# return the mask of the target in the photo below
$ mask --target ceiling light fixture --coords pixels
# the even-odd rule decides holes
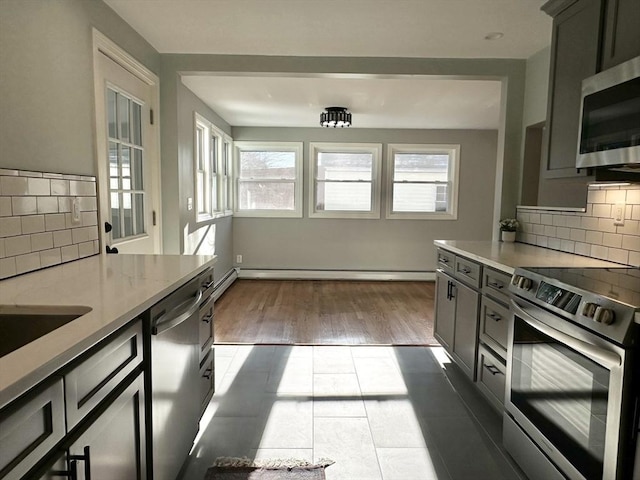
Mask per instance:
[[[484,38],[486,40],[496,40],[502,38],[504,35],[504,33],[500,32],[490,32],[492,33],[488,33]]]
[[[320,124],[322,127],[333,128],[340,127],[340,128],[352,126],[352,116],[350,112],[348,112],[346,107],[326,107],[324,112],[321,113],[320,118]]]

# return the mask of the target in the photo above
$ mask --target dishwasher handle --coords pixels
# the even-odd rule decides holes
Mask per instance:
[[[158,335],[178,325],[188,319],[198,311],[202,297],[202,293],[199,289],[196,295],[181,303],[169,311],[165,313],[153,322],[151,330],[152,335]]]

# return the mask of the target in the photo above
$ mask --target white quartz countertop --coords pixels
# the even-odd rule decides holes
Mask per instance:
[[[620,267],[620,264],[610,262],[558,251],[517,242],[510,243],[504,242],[482,241],[434,240],[435,246],[443,248],[512,275],[516,267],[561,267],[576,268],[599,267]]]
[[[103,254],[0,281],[0,309],[4,306],[88,306],[91,311],[24,346],[0,358],[0,408],[80,354],[143,312],[180,286],[215,263],[215,256],[176,255],[107,255]]]

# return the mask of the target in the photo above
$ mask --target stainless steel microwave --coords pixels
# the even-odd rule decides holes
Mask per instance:
[[[580,128],[578,142],[577,168],[594,167],[614,167],[637,171],[640,170],[640,56],[585,79],[582,83],[582,97],[580,119]]]

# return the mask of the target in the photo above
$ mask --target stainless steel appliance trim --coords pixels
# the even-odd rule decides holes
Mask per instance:
[[[536,310],[530,319],[522,318],[523,321],[535,328],[542,324],[552,323],[555,319],[558,325],[569,324],[575,332],[575,338],[579,337],[585,342],[610,349],[621,357],[620,364],[610,369],[609,398],[607,409],[606,438],[605,443],[603,479],[615,479],[620,478],[617,474],[620,459],[618,454],[620,450],[620,434],[622,413],[625,408],[622,401],[629,402],[629,395],[623,396],[624,371],[632,366],[625,350],[612,343],[607,341],[544,310],[532,304],[530,310]],[[536,444],[540,450],[558,466],[568,478],[580,480],[585,479],[578,471],[563,455],[511,401],[511,387],[513,371],[513,361],[514,325],[516,312],[512,312],[512,317],[509,327],[508,335],[509,355],[507,359],[507,374],[505,388],[505,410]],[[552,332],[564,333],[555,328],[550,327]],[[505,448],[509,451],[509,445],[505,443]],[[539,456],[544,454],[538,451]]]
[[[200,302],[202,298],[202,291],[199,289],[195,296],[181,303],[155,320],[152,329],[152,335],[157,335],[170,329],[176,326],[190,318],[195,313],[199,310]]]
[[[512,309],[524,320],[532,327],[546,335],[553,338],[575,350],[583,353],[590,358],[610,370],[615,367],[619,367],[622,363],[620,356],[612,352],[604,350],[596,346],[559,331],[543,323],[539,322],[536,318],[526,311],[527,307],[522,306],[512,299],[511,304]]]
[[[579,118],[579,131],[577,141],[577,149],[576,168],[622,165],[631,165],[640,169],[640,146],[634,146],[580,154],[580,146],[582,135],[582,123],[584,103],[584,98],[589,95],[640,76],[640,56],[639,56],[585,79],[582,83],[582,91]]]

